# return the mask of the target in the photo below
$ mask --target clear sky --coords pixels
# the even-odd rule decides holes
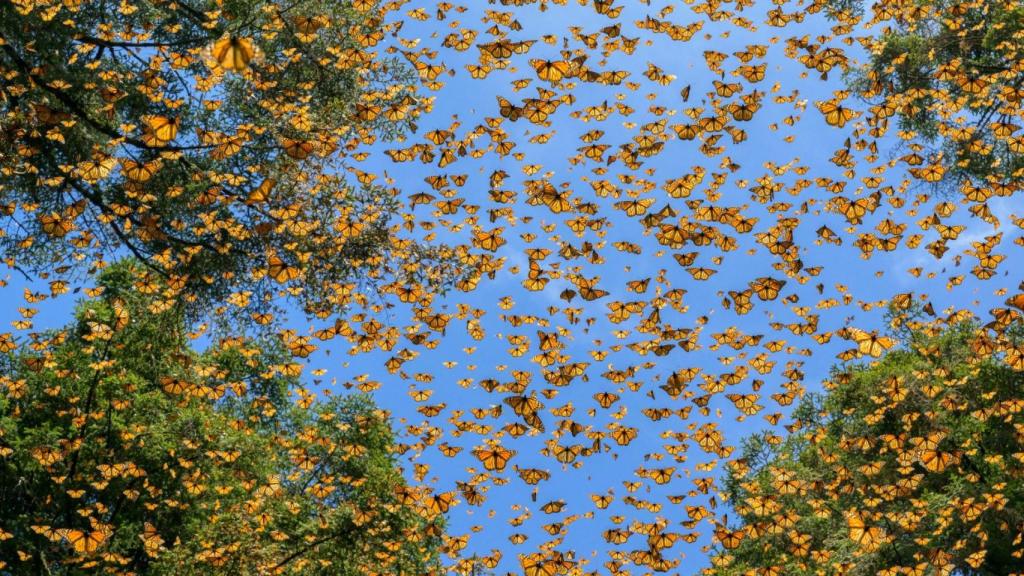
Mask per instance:
[[[817,334],[847,326],[884,331],[881,303],[898,293],[926,294],[938,313],[950,306],[984,313],[1004,299],[993,292],[1019,283],[1022,274],[1004,265],[995,278],[983,283],[969,273],[972,260],[963,251],[997,231],[961,207],[943,223],[965,227],[941,260],[922,249],[938,235],[917,225],[939,202],[959,200],[932,194],[915,207],[915,196],[934,192],[918,184],[896,194],[907,202],[899,208],[887,199],[856,228],[825,204],[835,195],[812,182],[822,177],[849,181],[843,194],[853,199],[871,194],[862,179],[901,151],[893,134],[878,140],[879,160],[863,161],[868,151],[854,151],[858,164],[852,177],[830,161],[852,130],[828,127],[814,105],[845,86],[838,70],[824,79],[785,54],[787,39],[828,33],[828,24],[816,16],[780,29],[763,24],[772,3],[758,2],[741,12],[757,29],[747,30],[726,19],[713,22],[684,3],[625,3],[617,20],[598,15],[590,4],[505,6],[477,2],[437,20],[435,4],[416,1],[392,15],[405,22],[399,36],[433,51],[454,75],[441,74],[432,112],[418,121],[419,133],[450,128],[459,139],[498,114],[499,95],[517,104],[546,88],[576,100],[559,108],[545,127],[522,120],[502,123],[523,158],[495,154],[485,133],[474,141],[482,156],[468,154],[445,166],[392,162],[383,151],[424,141],[381,143],[357,168],[390,180],[405,199],[425,191],[445,200],[423,180],[433,174],[468,175],[464,185],[446,187],[464,206],[457,214],[441,214],[432,203],[414,208],[414,220],[432,225],[436,243],[468,243],[473,231],[464,207],[477,205],[476,222],[486,231],[502,225],[507,243],[494,253],[505,265],[471,292],[454,291],[433,301],[434,310],[456,314],[433,349],[401,340],[396,350],[349,354],[350,343],[336,338],[310,357],[311,368],[324,368],[323,388],[341,391],[361,377],[380,383],[374,398],[393,413],[401,442],[412,445],[433,434],[432,445],[402,455],[410,480],[418,465],[435,492],[451,491],[476,477],[487,499],[478,507],[460,501],[448,514],[451,535],[472,534],[461,557],[502,553],[496,572],[518,571],[517,557],[548,543],[604,574],[609,551],[643,549],[644,537],[635,535],[623,546],[603,540],[605,530],[663,518],[672,531],[700,534],[693,543],[680,542],[664,553],[684,575],[706,566],[712,526],[705,520],[692,529],[681,526],[689,506],[709,506],[709,495],[697,494],[694,479],[718,475],[720,468],[696,442],[671,436],[714,426],[731,446],[758,429],[784,433],[785,417],[773,427],[761,416],[790,410],[771,399],[798,368],[805,388],[815,392],[849,342],[836,337],[821,345],[810,335],[794,335],[787,326],[802,321],[794,307],[819,316]],[[715,80],[742,83],[740,94],[761,90],[763,107],[743,127],[748,139],[737,143],[724,133],[720,155],[702,154],[699,141],[680,141],[669,126],[664,150],[632,169],[621,162],[573,161],[587,131],[600,129],[612,155],[648,122],[686,123],[685,107],[705,107]],[[653,199],[652,212],[670,204],[680,218],[699,218],[687,200],[740,209],[757,223],[727,252],[713,245],[670,249],[614,205],[631,197]],[[544,401],[545,433],[500,437],[501,445],[516,452],[505,471],[478,478],[483,469],[473,452],[507,424],[522,421],[504,401],[510,394],[482,389],[480,380],[512,381],[515,370],[528,373],[532,393],[548,388],[542,372],[575,362],[588,362],[585,373]],[[622,37],[639,39],[633,54],[613,53],[601,65],[600,47],[586,50],[591,69],[630,71],[625,83],[615,86],[590,83],[555,87],[536,78],[529,59],[557,59],[565,36],[571,49],[584,47],[569,31],[577,26],[587,35],[618,23]],[[531,50],[483,79],[472,79],[465,66],[479,63],[478,44],[492,40],[482,19],[489,10],[511,12],[522,28],[509,34],[512,40],[538,40]],[[672,289],[683,289],[683,311],[661,307],[660,326],[699,331],[698,350],[643,355],[628,346],[655,337],[637,330],[655,308],[652,299]],[[566,466],[540,451],[553,439],[562,445],[592,445],[586,434],[555,436],[559,421],[570,418],[591,432],[609,432],[619,425],[637,428],[638,438],[624,447],[605,437],[600,452]],[[544,180],[571,191],[570,201],[594,202],[604,227],[577,234],[571,227],[580,210],[556,213],[543,205],[529,205],[523,182]],[[658,386],[679,369],[701,369],[688,388],[700,397],[705,377],[713,381],[745,364],[750,373],[710,399],[706,416],[690,400],[669,398]],[[907,234],[923,233],[922,245],[863,257],[853,242],[886,218],[909,224]],[[783,217],[799,220],[793,236],[805,269],[791,278],[772,266],[780,260],[755,240]],[[707,68],[707,50],[731,55],[753,44],[767,46],[765,79],[753,84],[730,73],[742,62],[730,55],[723,77]],[[762,276],[788,280],[777,300],[759,301],[745,316],[723,306],[723,296]],[[1012,199],[996,198],[988,206],[1002,223],[1000,251],[1011,257],[1021,230],[1008,220],[1024,213]],[[573,268],[609,294],[593,301],[559,298],[572,284],[563,273]],[[553,251],[541,265],[552,278],[542,291],[524,288],[530,247]],[[565,358],[547,368],[537,363],[538,332],[561,332]],[[680,25],[703,24],[687,43],[641,28],[649,16]],[[661,185],[699,168],[707,174],[688,198],[670,198]],[[6,289],[5,320],[17,320],[23,290],[34,285],[12,272]],[[71,299],[43,305],[33,329],[65,324]],[[732,328],[745,335],[764,335],[759,345],[738,350],[715,344],[714,336]],[[758,378],[762,413],[744,418],[725,394],[752,394]],[[773,213],[750,192],[764,176],[783,185]],[[585,122],[571,113],[604,103],[632,108],[633,112]],[[499,169],[509,174],[501,188],[518,192],[512,203],[498,204],[488,195],[490,176]],[[409,306],[380,297],[396,305],[377,318],[401,330],[412,324]],[[608,318],[610,302],[646,302],[642,312],[620,323]],[[480,32],[464,53],[441,46],[445,36],[464,28]],[[513,467],[546,469],[552,477],[533,488],[517,477]],[[674,479],[664,486],[637,475],[637,469],[674,467]],[[650,419],[644,408],[689,408],[689,418]],[[598,197],[589,182],[604,179],[621,188],[621,197]],[[392,374],[383,365],[403,347],[417,354]],[[608,410],[598,408],[594,393],[615,392],[622,398]],[[644,75],[650,63],[676,78],[662,85]],[[747,362],[763,352],[775,368],[761,375]],[[600,256],[569,258],[558,252],[570,245],[584,253],[587,242]],[[823,224],[843,239],[841,245],[815,241]],[[324,326],[292,310],[287,322],[296,327]],[[882,174],[882,185],[900,186],[905,174],[894,168]],[[612,491],[617,499],[605,509],[596,509],[590,497]],[[716,274],[698,282],[685,268],[710,267]],[[647,293],[630,292],[628,282],[651,278]],[[630,505],[627,496],[662,506],[657,512]],[[443,404],[440,414],[427,419],[416,407]],[[458,430],[460,420],[490,426],[490,431]],[[511,337],[524,335],[530,347],[517,356]],[[540,506],[559,499],[566,504],[558,513],[544,513]],[[725,182],[708,197],[713,172],[724,174]],[[695,261],[683,267],[672,256],[696,251]],[[640,255],[616,249],[616,241],[639,245]],[[414,402],[410,390],[433,390],[429,400]],[[488,210],[502,208],[513,216],[489,221]],[[441,444],[464,448],[452,458],[441,454]],[[636,369],[621,383],[608,371]],[[499,416],[471,414],[495,406],[504,408]],[[786,340],[780,352],[768,352],[766,342]],[[479,311],[477,337],[467,322]],[[516,92],[512,82],[526,78],[533,81]],[[801,178],[813,184],[790,193]],[[509,540],[515,533],[529,536],[520,544]],[[421,239],[429,233],[421,226],[411,235]],[[665,446],[685,445],[674,457]],[[510,316],[532,317],[518,326]],[[432,375],[432,381],[416,381],[416,374]],[[782,7],[788,13],[800,9],[792,2]],[[573,323],[565,308],[577,308]],[[861,111],[867,104],[850,100]]]

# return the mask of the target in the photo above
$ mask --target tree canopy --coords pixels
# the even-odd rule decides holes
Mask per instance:
[[[186,299],[216,302],[238,292],[257,309],[277,287],[285,287],[313,312],[340,306],[332,294],[347,283],[404,274],[394,261],[422,260],[424,271],[444,255],[415,246],[396,247],[391,229],[397,203],[394,190],[346,162],[346,153],[361,143],[402,136],[426,107],[413,93],[415,74],[409,66],[372,50],[388,30],[365,2],[306,0],[283,2],[258,0],[191,2],[155,0],[120,4],[28,0],[0,5],[0,191],[8,224],[0,242],[7,263],[34,272],[51,273],[124,250],[181,289]]]
[[[139,289],[132,263],[122,263],[105,270],[91,296],[80,303],[73,322],[61,330],[39,334],[30,344],[5,349],[0,383],[0,572],[24,574],[426,574],[435,568],[443,523],[428,495],[406,485],[397,466],[388,418],[363,395],[320,396],[299,386],[297,366],[284,343],[236,338],[199,351],[189,346],[181,309]]]
[[[861,41],[869,56],[862,68],[851,70],[852,86],[863,97],[874,103],[879,112],[874,121],[876,128],[895,116],[909,148],[899,160],[930,182],[945,180],[968,187],[1006,186],[1024,176],[1024,135],[1019,134],[1019,106],[1024,94],[1024,66],[1020,65],[1024,47],[1024,7],[1013,1],[968,1],[908,2],[897,5],[879,2],[868,7],[860,0],[838,0],[830,4],[835,18],[843,24],[861,16],[878,30]]]
[[[796,412],[792,435],[785,438],[766,433],[747,438],[742,456],[731,462],[726,491],[738,517],[738,524],[721,524],[715,533],[720,549],[709,575],[783,574],[788,575],[847,574],[851,575],[948,574],[991,576],[1024,573],[1024,546],[1020,545],[1024,521],[1024,406],[1018,394],[1024,385],[1023,374],[995,358],[990,334],[965,322],[942,331],[917,331],[903,349],[893,349],[877,362],[836,370],[825,394],[808,396]]]

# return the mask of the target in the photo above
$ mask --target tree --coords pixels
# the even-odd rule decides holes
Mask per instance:
[[[189,347],[180,305],[168,305],[157,291],[146,292],[135,279],[137,264],[120,263],[101,273],[98,288],[77,309],[74,322],[62,330],[41,334],[21,345],[5,342],[0,394],[0,574],[16,574],[428,574],[436,567],[443,519],[419,498],[424,491],[405,485],[393,454],[393,440],[386,416],[366,396],[317,396],[298,385],[299,369],[285,343],[228,337],[202,353]]]
[[[444,254],[411,244],[397,245],[389,219],[397,206],[396,194],[344,160],[362,144],[403,135],[423,108],[414,91],[415,72],[392,57],[379,56],[374,47],[388,30],[373,1],[151,0],[123,4],[21,0],[0,5],[0,209],[7,221],[0,242],[7,264],[39,273],[78,269],[76,264],[127,252],[195,301],[224,300],[237,288],[246,292],[234,300],[261,306],[264,296],[285,287],[314,313],[331,308],[346,282],[409,275],[387,260],[444,261]]]
[[[836,371],[826,394],[808,397],[796,412],[792,435],[785,438],[765,433],[747,439],[742,457],[731,463],[725,488],[740,521],[738,525],[720,524],[715,534],[719,546],[707,575],[783,574],[790,576],[829,574],[870,575],[926,574],[1005,575],[1024,573],[1024,381],[1020,336],[1012,328],[1000,335],[964,322],[943,330],[917,329],[906,348],[892,350],[876,363]]]
[[[894,116],[910,151],[899,159],[918,177],[929,182],[944,180],[967,187],[1013,187],[1024,172],[1024,135],[1020,134],[1020,103],[1024,96],[1024,67],[1020,64],[1024,41],[1024,7],[1012,1],[939,1],[883,2],[872,5],[870,14],[865,14],[865,4],[859,0],[833,0],[828,3],[832,16],[845,25],[868,18],[880,32],[860,39],[869,56],[862,67],[851,71],[852,89],[874,104],[868,120],[876,137],[887,130],[890,118]]]

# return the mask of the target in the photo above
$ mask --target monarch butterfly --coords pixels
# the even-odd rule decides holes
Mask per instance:
[[[551,514],[560,512],[565,506],[565,500],[555,500],[546,503],[540,507],[542,511],[547,514]]]
[[[447,35],[443,41],[442,45],[446,47],[452,48],[458,51],[466,51],[471,45],[476,36],[476,32],[470,33],[464,32],[460,34],[451,33]]]
[[[714,532],[715,538],[725,549],[729,550],[737,548],[742,542],[746,534],[746,528],[740,528],[736,530],[730,530],[724,527],[719,527]]]
[[[694,140],[700,133],[700,128],[695,124],[679,124],[671,126],[681,140]]]
[[[748,121],[752,120],[754,113],[759,109],[755,106],[746,104],[735,104],[735,103],[729,106],[729,111],[735,121]]]
[[[556,110],[558,105],[557,101],[552,101],[537,99],[530,99],[525,102],[525,106],[521,109],[521,113],[525,114],[528,120],[536,124],[541,124],[545,122],[550,115]]]
[[[62,538],[66,539],[76,552],[83,554],[92,554],[104,544],[111,533],[111,528],[101,525],[98,529],[90,531],[86,531],[71,529],[61,529],[56,531]]]
[[[363,221],[347,219],[343,221],[339,220],[334,225],[335,230],[341,234],[344,238],[353,238],[359,235],[364,228],[365,225]]]
[[[982,92],[989,84],[989,82],[983,78],[976,78],[965,75],[961,75],[955,79],[957,83],[964,92],[975,94]]]
[[[601,83],[608,85],[618,85],[629,76],[630,72],[619,70],[617,71],[606,71],[599,74],[598,81]]]
[[[723,116],[709,116],[705,117],[702,117],[697,121],[701,129],[706,132],[717,132],[723,130],[727,124],[727,119]]]
[[[856,114],[853,110],[841,106],[834,101],[818,102],[817,107],[824,116],[827,124],[838,127],[844,127],[847,122],[854,118]]]
[[[851,540],[864,550],[870,552],[878,548],[884,539],[885,534],[882,528],[875,526],[868,527],[860,514],[856,512],[849,512],[847,515],[847,524]]]
[[[269,324],[274,318],[274,315],[270,313],[252,313],[251,316],[254,321],[258,324],[263,325]]]
[[[156,115],[147,117],[145,121],[148,133],[157,144],[165,144],[175,139],[178,131],[179,121],[177,117],[168,117]]]
[[[511,41],[505,40],[476,45],[480,52],[495,59],[507,59],[511,57],[514,52],[514,47]]]
[[[143,542],[145,552],[150,558],[156,558],[164,542],[164,540],[157,531],[154,525],[145,521],[143,533],[138,536]]]
[[[638,430],[632,427],[622,426],[616,429],[612,432],[611,437],[619,446],[627,446],[638,437]]]
[[[454,492],[446,492],[429,497],[427,501],[429,509],[436,514],[440,514],[447,513],[454,502]]]
[[[538,292],[545,289],[543,288],[548,285],[549,279],[542,276],[535,278],[528,278],[522,281],[522,287],[532,292]]]
[[[1015,136],[1007,139],[1007,146],[1010,151],[1016,154],[1024,153],[1024,136]]]
[[[364,121],[370,121],[376,119],[382,110],[380,106],[360,103],[356,103],[355,108],[357,119]]]
[[[944,436],[941,434],[932,434],[919,445],[921,450],[920,457],[921,464],[929,471],[938,473],[942,472],[949,466],[958,462],[959,458],[955,453],[939,451],[937,446]]]
[[[590,497],[594,503],[597,508],[602,509],[606,509],[614,500],[614,496],[610,495],[611,494],[605,495],[591,494]]]
[[[760,64],[758,65],[747,65],[741,66],[736,70],[749,82],[754,83],[764,80],[767,67],[767,64]]]
[[[535,414],[539,409],[543,408],[543,404],[533,396],[527,396],[517,395],[505,398],[504,402],[511,407],[516,414],[520,416],[524,416],[528,414]]]
[[[402,285],[397,287],[394,292],[398,297],[401,302],[410,303],[417,302],[423,295],[423,291],[421,285],[415,284],[417,285]]]
[[[701,281],[707,280],[718,271],[712,268],[700,267],[690,267],[685,270],[696,280]]]
[[[213,150],[211,150],[210,155],[213,159],[225,159],[235,154],[241,150],[242,146],[245,142],[245,139],[239,136],[227,137],[218,142]]]
[[[290,157],[297,160],[302,160],[308,157],[314,150],[314,144],[308,141],[296,140],[288,138],[282,138],[281,143],[286,154]]]
[[[663,485],[669,483],[672,479],[675,469],[674,467],[669,467],[667,468],[652,469],[647,472],[647,477],[651,478],[656,484]]]
[[[257,55],[256,48],[251,40],[227,34],[214,43],[211,49],[211,54],[217,65],[225,70],[239,72],[245,70]]]
[[[121,159],[122,173],[128,179],[137,182],[144,182],[148,180],[158,171],[162,163],[158,160],[144,163],[140,163],[127,159]]]
[[[488,232],[481,230],[476,231],[472,240],[474,245],[482,249],[494,252],[501,246],[505,244],[506,240],[501,235],[504,229],[500,227]]]
[[[485,495],[472,484],[458,481],[456,483],[465,500],[469,505],[476,506],[482,505],[485,501]]]
[[[480,449],[474,451],[473,453],[481,462],[486,470],[499,471],[503,471],[507,465],[508,462],[517,452],[501,447],[494,448]]]
[[[945,168],[939,164],[934,164],[921,168],[913,168],[908,171],[916,177],[927,182],[931,182],[933,183],[942,180],[945,173]]]
[[[563,192],[547,191],[542,192],[538,195],[531,198],[531,203],[537,201],[541,202],[549,208],[554,213],[561,213],[571,209],[571,205],[568,200],[568,191]]]
[[[49,447],[40,447],[32,450],[31,452],[33,457],[43,466],[49,466],[61,460],[63,456],[60,451]]]
[[[534,68],[540,79],[553,83],[557,82],[570,74],[571,68],[569,62],[534,59],[530,61]]]
[[[534,468],[519,468],[516,466],[516,470],[521,479],[528,485],[536,485],[541,481],[548,480],[550,477],[550,473],[546,471]]]
[[[1024,311],[1024,293],[1019,293],[1007,299],[1005,302],[1008,306],[1011,306],[1020,310]]]
[[[727,398],[742,412],[747,415],[753,415],[760,411],[762,407],[756,403],[760,395],[756,394],[734,394],[727,394]]]
[[[296,31],[295,35],[301,42],[306,43],[312,42],[315,38],[319,30],[329,23],[325,16],[295,16],[292,20]]]
[[[74,220],[63,218],[59,213],[55,213],[45,214],[38,217],[42,230],[47,234],[54,237],[59,238],[63,237],[74,229]]]
[[[1016,371],[1024,371],[1024,345],[1018,344],[1006,349],[1005,360],[1006,364]]]
[[[868,333],[861,330],[855,330],[853,333],[853,339],[858,344],[858,348],[861,353],[875,357],[879,357],[887,350],[895,345],[895,341],[889,337],[880,336],[875,332]]]
[[[724,98],[729,98],[742,89],[742,84],[738,83],[726,83],[714,79],[713,84],[718,95]]]
[[[79,163],[77,166],[79,176],[87,182],[94,183],[108,176],[117,162],[113,157],[107,156],[101,156],[100,158]]]
[[[591,301],[602,298],[610,294],[605,290],[594,288],[598,279],[596,278],[592,280],[581,280],[577,286],[580,292],[580,295],[584,300]]]
[[[470,76],[474,79],[481,79],[486,78],[493,69],[492,67],[484,65],[468,64],[464,67],[470,72]]]
[[[780,291],[786,284],[786,280],[779,280],[769,277],[762,277],[756,279],[750,283],[751,288],[761,300],[767,301],[776,299],[779,295]]]
[[[582,452],[582,446],[578,445],[563,446],[556,444],[549,449],[549,453],[559,462],[563,464],[573,463]]]
[[[301,339],[289,344],[289,349],[293,356],[304,358],[308,357],[313,352],[317,349],[317,346],[313,345],[302,339]]]
[[[161,379],[161,386],[164,391],[168,393],[178,395],[187,393],[194,388],[193,384],[185,380],[177,378],[165,377]]]
[[[130,316],[126,303],[120,298],[115,298],[112,302],[112,307],[114,314],[114,321],[113,330],[117,331],[126,327],[130,321]]]
[[[446,443],[442,443],[438,445],[438,447],[442,454],[446,457],[453,457],[462,451],[463,447],[453,446]]]
[[[610,145],[604,144],[592,144],[590,145],[578,148],[579,151],[582,152],[585,157],[597,161],[603,161],[605,151],[610,148]]]
[[[255,188],[251,191],[244,201],[246,205],[250,206],[267,203],[269,199],[270,192],[273,190],[277,183],[276,179],[272,178],[266,178]]]
[[[434,405],[427,405],[417,408],[417,411],[429,418],[435,417],[443,411],[446,406],[444,403]],[[442,450],[442,453],[449,457],[453,456],[454,454],[450,454]]]
[[[280,283],[287,282],[296,278],[300,275],[300,269],[289,265],[276,255],[272,255],[269,259],[268,274],[271,278]]]
[[[603,532],[603,538],[608,542],[612,544],[622,544],[627,541],[630,535],[629,531],[621,529],[609,529]]]
[[[59,112],[43,104],[33,104],[33,110],[36,117],[42,124],[53,125],[71,117],[67,112]]]
[[[535,554],[520,558],[520,563],[523,569],[524,576],[555,576],[558,570],[558,563],[540,556]]]

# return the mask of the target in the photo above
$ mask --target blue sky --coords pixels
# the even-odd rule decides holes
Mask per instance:
[[[513,370],[531,374],[531,392],[549,388],[536,361],[538,331],[563,331],[565,362],[589,362],[586,374],[544,401],[547,409],[573,404],[572,419],[596,432],[609,432],[609,423],[638,428],[638,439],[623,447],[605,439],[608,449],[568,467],[541,453],[561,418],[543,410],[546,433],[499,439],[502,445],[517,452],[506,471],[481,480],[487,499],[479,508],[462,503],[451,509],[449,527],[452,535],[472,534],[462,556],[503,554],[496,572],[518,571],[517,556],[548,545],[588,562],[582,569],[604,573],[609,551],[644,548],[642,535],[617,548],[602,540],[604,530],[663,518],[671,530],[685,533],[686,506],[709,506],[709,497],[694,492],[693,478],[718,475],[721,466],[701,470],[714,459],[689,439],[685,461],[675,462],[664,445],[680,444],[671,435],[714,424],[731,446],[753,431],[770,428],[781,434],[785,418],[775,428],[759,415],[742,418],[724,394],[713,395],[707,416],[693,406],[689,419],[652,420],[641,413],[644,408],[685,409],[691,401],[671,398],[658,388],[674,371],[695,366],[714,379],[763,352],[777,365],[769,374],[751,373],[725,393],[753,393],[753,378],[761,379],[762,414],[788,411],[769,398],[782,390],[787,366],[802,370],[805,389],[815,391],[849,343],[835,336],[827,345],[771,325],[800,321],[792,308],[803,305],[819,317],[819,333],[847,326],[883,330],[881,303],[900,291],[927,294],[937,312],[952,306],[982,314],[1002,301],[997,288],[1014,288],[1021,278],[1002,274],[984,283],[969,274],[971,258],[962,252],[997,231],[959,207],[944,223],[966,226],[941,261],[922,250],[936,235],[916,225],[940,201],[958,202],[955,197],[928,197],[914,210],[914,196],[933,192],[919,185],[900,194],[908,200],[901,208],[886,202],[854,230],[841,216],[823,209],[831,194],[814,184],[793,195],[782,190],[775,199],[792,205],[774,213],[751,198],[750,188],[774,166],[792,166],[772,179],[788,188],[799,179],[828,178],[850,180],[845,196],[869,195],[859,180],[900,151],[892,134],[880,140],[877,163],[859,162],[853,179],[829,161],[851,131],[828,128],[814,104],[844,87],[837,70],[825,81],[784,54],[786,38],[824,34],[829,26],[816,16],[781,29],[762,24],[772,3],[759,2],[742,13],[758,27],[747,31],[726,21],[712,22],[683,3],[663,18],[682,25],[703,21],[703,28],[689,42],[676,42],[637,27],[664,6],[629,3],[614,22],[585,5],[509,6],[476,4],[437,21],[433,3],[411,2],[393,17],[407,19],[400,35],[434,51],[455,74],[436,92],[433,111],[418,122],[420,134],[459,122],[459,138],[497,114],[497,95],[514,101],[537,95],[536,86],[554,89],[534,77],[529,58],[555,58],[570,25],[591,34],[618,21],[623,36],[640,38],[633,55],[610,55],[603,69],[629,70],[640,89],[582,83],[570,91],[577,102],[562,107],[543,128],[523,120],[503,123],[524,159],[487,152],[478,159],[468,155],[443,168],[415,163],[393,163],[383,151],[417,142],[380,143],[358,169],[389,177],[405,198],[430,189],[423,178],[443,173],[469,175],[453,195],[481,208],[476,214],[483,229],[504,226],[507,243],[494,254],[506,262],[492,280],[485,276],[473,292],[454,291],[434,301],[435,310],[458,314],[461,305],[480,312],[481,340],[468,334],[466,318],[454,318],[434,349],[398,344],[419,354],[393,375],[383,365],[397,350],[349,355],[349,345],[341,339],[324,344],[310,360],[311,368],[324,368],[323,389],[339,390],[363,377],[379,383],[376,400],[393,413],[401,441],[411,444],[434,427],[439,435],[432,446],[402,456],[410,479],[417,464],[430,466],[423,479],[437,492],[449,491],[484,471],[471,452],[493,438],[493,431],[519,419],[507,405],[499,417],[476,419],[470,410],[499,405],[508,394],[486,392],[478,383],[485,378],[511,382]],[[700,105],[719,77],[704,65],[707,49],[730,54],[754,43],[768,46],[766,79],[753,86],[765,93],[762,110],[743,126],[749,138],[737,144],[723,137],[724,153],[710,158],[698,150],[699,143],[668,139],[664,150],[635,171],[617,162],[595,175],[596,162],[570,163],[584,133],[599,128],[613,151],[638,133],[637,127],[666,117],[669,125],[687,121],[681,108]],[[670,199],[659,186],[700,166],[709,174],[689,197],[722,206],[743,207],[744,216],[759,218],[751,233],[737,235],[738,248],[727,253],[711,245],[670,250],[612,205],[619,199],[594,196],[589,179],[645,178],[659,185],[639,195],[654,199],[653,211],[669,202],[681,217],[693,216],[684,199]],[[481,31],[474,44],[489,40],[480,19],[486,10],[511,10],[523,27],[511,39],[538,39],[531,52],[481,80],[472,80],[463,65],[477,62],[477,48],[461,53],[440,46],[445,35],[464,27]],[[755,303],[749,315],[722,308],[722,293],[744,289],[754,277],[786,277],[771,265],[779,260],[753,239],[783,217],[801,219],[793,236],[806,270],[821,266],[820,275],[789,279],[778,300]],[[652,337],[636,331],[638,321],[651,312],[656,291],[683,288],[685,312],[661,308],[661,325],[700,330],[700,348],[689,353],[677,348],[666,356],[640,355],[626,345]],[[560,293],[571,284],[554,277],[541,292],[525,290],[526,248],[547,248],[554,252],[542,265],[579,266],[579,275],[599,278],[609,296],[591,302],[571,301],[581,321],[570,323]],[[606,228],[577,236],[566,222],[579,215],[527,204],[522,182],[542,178],[572,191],[572,198],[596,203]],[[924,233],[922,245],[863,258],[852,242],[886,217],[908,224],[907,234]],[[701,535],[693,544],[681,542],[665,552],[680,574],[693,574],[706,565],[711,526],[706,520],[693,529]],[[510,174],[502,188],[519,191],[511,207],[516,219],[488,223],[487,209],[505,207],[488,198],[488,177],[498,168]],[[1021,231],[1009,219],[1024,216],[1012,199],[995,198],[988,205],[1002,223],[1000,252],[1011,258]],[[468,241],[471,225],[451,230],[440,219],[461,222],[467,214],[441,215],[430,205],[416,207],[415,220],[435,223],[436,240],[452,244]],[[581,122],[569,113],[604,102],[635,108],[631,116],[614,115],[604,122]],[[763,334],[761,345],[739,351],[714,345],[713,335],[732,327],[746,335]],[[42,305],[34,330],[66,323],[70,298]],[[707,282],[696,281],[671,257],[674,252],[698,251],[695,264],[718,270]],[[607,318],[610,301],[647,301],[643,313],[621,324]],[[4,293],[10,302],[5,320],[16,320],[23,290],[35,285],[12,273]],[[512,466],[550,470],[551,480],[539,484],[536,503]],[[597,245],[601,261],[565,260],[557,252],[565,243]],[[426,404],[446,404],[439,416],[424,418],[408,391],[429,388],[434,392]],[[636,475],[636,468],[675,467],[676,478],[664,487]],[[414,323],[408,306],[399,304],[378,317],[401,330]],[[661,87],[642,76],[650,62],[677,78]],[[601,374],[633,366],[636,391]],[[844,240],[841,246],[815,242],[817,228],[826,224]],[[596,392],[618,392],[622,399],[609,410],[599,409],[592,397]],[[595,509],[588,495],[613,490],[617,500],[605,510]],[[531,347],[521,356],[510,355],[509,336],[526,335]],[[662,505],[659,512],[637,509],[622,500],[629,495]],[[713,172],[728,174],[715,199],[708,198],[707,185]],[[458,432],[458,420],[490,425],[491,433]],[[543,525],[574,518],[563,535],[549,535]],[[627,281],[652,278],[647,294],[629,292]],[[618,251],[611,244],[622,240],[640,245],[641,256]],[[294,309],[288,323],[304,330],[314,325]],[[564,499],[561,513],[543,514],[541,504]],[[464,448],[455,458],[441,456],[438,443]],[[898,187],[905,174],[891,168],[883,182]],[[584,435],[565,435],[559,443],[591,445]],[[431,17],[421,22],[402,15],[421,7]],[[770,354],[763,343],[785,339],[788,347]],[[533,76],[531,85],[513,93],[511,81]],[[533,316],[533,322],[514,326],[508,315]],[[530,144],[529,138],[550,132],[547,144]],[[587,64],[597,69],[601,55],[592,50]],[[721,167],[726,156],[740,167],[734,172]],[[539,40],[546,33],[558,37],[553,47]],[[650,105],[665,106],[668,116],[652,114]],[[433,375],[433,382],[415,382],[416,373]],[[508,541],[516,533],[529,536],[521,545]],[[749,82],[727,75],[725,79],[751,89]],[[791,103],[772,101],[799,91]],[[782,123],[790,115],[801,116],[792,127]],[[669,495],[686,495],[680,504],[671,504]],[[505,297],[515,303],[507,310],[498,305]],[[689,385],[699,396],[700,375]],[[820,304],[830,297],[840,303],[830,308]],[[733,70],[739,62],[731,57],[724,69]],[[918,277],[906,272],[916,266],[924,270]],[[688,103],[679,91],[691,85]],[[530,512],[519,526],[509,521]]]

